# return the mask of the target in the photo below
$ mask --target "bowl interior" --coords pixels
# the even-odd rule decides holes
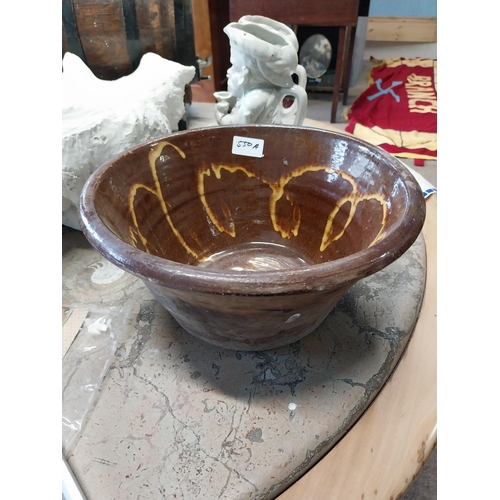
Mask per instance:
[[[86,196],[90,196],[95,211],[104,226],[123,242],[152,255],[182,264],[234,271],[255,271],[293,269],[340,259],[372,247],[400,227],[408,216],[413,194],[408,191],[408,178],[396,162],[382,152],[348,136],[314,129],[272,126],[219,127],[176,133],[163,140],[138,147],[112,160],[97,172],[87,188]],[[233,153],[234,136],[264,140],[263,157],[257,158]]]

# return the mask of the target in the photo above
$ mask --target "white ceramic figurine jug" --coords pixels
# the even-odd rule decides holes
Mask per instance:
[[[228,91],[214,92],[217,101],[215,115],[218,125],[243,124],[284,124],[289,116],[295,114],[293,125],[301,125],[305,117],[307,106],[307,95],[305,88],[307,78],[305,70],[298,62],[298,43],[295,33],[284,24],[263,16],[244,16],[237,21],[229,24],[223,29],[230,41],[231,52],[230,61],[232,65],[228,71]],[[284,105],[284,99],[290,96],[294,98],[293,104],[287,109]],[[293,73],[299,77],[296,85],[292,78]]]

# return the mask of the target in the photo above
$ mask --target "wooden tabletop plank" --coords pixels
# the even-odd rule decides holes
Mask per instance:
[[[324,500],[373,499],[396,500],[404,494],[424,464],[437,442],[437,315],[436,236],[437,194],[427,199],[427,214],[423,230],[427,253],[427,283],[420,316],[407,349],[390,379],[366,412],[346,435],[319,463],[280,496],[278,500],[300,500],[311,498]],[[335,130],[339,129],[323,123],[308,120],[304,125]]]

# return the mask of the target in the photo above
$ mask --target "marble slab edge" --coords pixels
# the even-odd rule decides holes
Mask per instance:
[[[189,336],[153,298],[138,280],[111,268],[76,235],[74,242],[68,240],[64,259],[65,289],[63,295],[66,301],[113,307],[126,305],[131,312],[126,338],[119,346],[108,374],[103,381],[98,399],[67,459],[90,499],[167,498],[240,498],[263,499],[274,498],[319,461],[346,433],[366,409],[392,372],[407,344],[419,313],[425,282],[425,244],[421,236],[408,252],[386,269],[359,283],[343,298],[321,326],[307,338],[286,347],[266,352],[243,352],[218,349]]]

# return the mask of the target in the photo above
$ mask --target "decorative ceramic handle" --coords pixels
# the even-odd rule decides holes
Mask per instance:
[[[295,117],[293,125],[302,125],[305,118],[307,107],[307,94],[304,88],[299,85],[295,85],[289,89],[285,88],[280,90],[280,104],[281,108],[280,112],[281,118],[283,118],[295,112]],[[293,104],[290,108],[286,109],[283,107],[282,102],[286,96],[293,96],[295,99]]]
[[[294,125],[301,125],[305,117],[307,106],[307,94],[305,91],[307,80],[307,75],[304,67],[298,64],[294,73],[298,75],[298,84],[294,85],[291,89],[281,89],[282,99],[290,94],[295,97],[293,104],[288,108],[281,107],[280,116],[281,114],[281,119],[285,118],[295,113],[295,118]]]
[[[307,80],[307,76],[305,68],[302,65],[298,64],[294,73],[298,75],[298,85],[305,89],[306,88]]]

